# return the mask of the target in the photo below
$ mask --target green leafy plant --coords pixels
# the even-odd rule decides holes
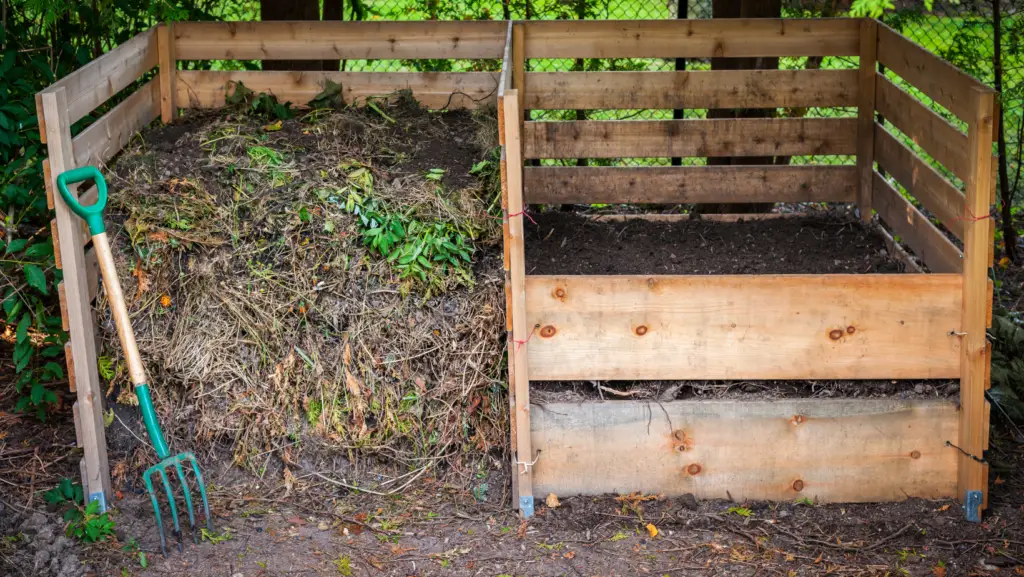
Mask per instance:
[[[81,484],[75,483],[70,478],[63,478],[56,487],[43,493],[44,501],[50,504],[57,505],[68,503],[75,504],[81,504],[84,500],[84,493]]]
[[[221,532],[211,531],[206,528],[201,528],[201,541],[208,541],[213,544],[218,544],[233,538],[230,528],[226,528]]]
[[[751,509],[743,507],[733,506],[728,508],[727,513],[730,514],[735,514],[742,517],[746,518],[751,517],[753,513]]]
[[[100,501],[91,501],[87,505],[74,507],[65,512],[64,519],[68,523],[66,533],[70,537],[74,537],[90,543],[109,540],[114,538],[115,523],[110,517],[109,512],[100,512]]]
[[[281,103],[274,94],[264,93],[256,93],[240,82],[235,81],[229,87],[225,99],[225,105],[239,113],[260,118],[274,120],[287,120],[295,117],[295,113],[290,102]]]

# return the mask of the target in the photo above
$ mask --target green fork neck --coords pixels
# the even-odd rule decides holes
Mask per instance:
[[[144,424],[151,442],[155,450],[159,460],[166,459],[170,454],[156,415],[152,401],[148,385],[144,383],[135,386],[135,390],[139,403]]]

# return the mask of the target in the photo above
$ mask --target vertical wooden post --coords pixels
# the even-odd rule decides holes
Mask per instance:
[[[961,343],[961,369],[958,486],[968,519],[978,521],[987,495],[988,465],[982,462],[988,439],[985,391],[988,387],[988,362],[986,329],[989,294],[988,290],[989,248],[992,237],[992,219],[986,217],[991,211],[992,147],[992,133],[994,124],[995,94],[987,88],[974,88],[974,114],[968,123],[969,173],[966,182],[966,213],[974,216],[965,223],[963,277],[963,297],[961,330],[964,334]]]
[[[514,389],[515,403],[513,418],[516,435],[515,466],[512,473],[518,477],[518,502],[520,511],[524,517],[532,517],[534,509],[532,489],[532,469],[534,461],[531,438],[530,421],[529,380],[527,364],[527,348],[535,328],[527,326],[526,309],[524,236],[523,167],[519,94],[517,90],[506,91],[503,105],[508,203],[505,215],[508,225],[507,243],[509,252],[510,282],[510,300],[513,336],[509,351],[510,381],[510,389]]]
[[[80,219],[71,212],[59,194],[55,194],[54,202],[60,241],[55,250],[60,256],[68,318],[70,350],[69,374],[75,374],[78,422],[75,430],[80,433],[80,441],[85,454],[82,465],[84,490],[88,501],[99,501],[104,511],[110,497],[110,480],[103,419],[103,404],[104,392],[99,379],[93,321]],[[65,88],[42,92],[40,115],[45,121],[49,166],[49,187],[56,192],[56,178],[62,173],[75,167]]]
[[[159,71],[161,103],[161,119],[164,124],[169,124],[177,118],[176,93],[176,57],[174,47],[173,23],[159,25],[157,30]]]
[[[877,21],[863,17],[860,28],[860,42],[858,88],[858,122],[856,160],[859,180],[857,202],[862,221],[867,222],[872,219],[872,199],[874,148],[875,79],[877,64]]]
[[[517,100],[518,115],[521,123],[525,117],[524,101],[525,97],[525,73],[526,65],[525,50],[524,46],[525,42],[525,23],[518,22],[513,25],[512,36],[512,67],[513,79],[512,86],[518,95]]]

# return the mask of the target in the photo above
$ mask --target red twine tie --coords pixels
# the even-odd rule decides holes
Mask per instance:
[[[531,221],[534,225],[537,225],[536,221],[527,213],[525,209],[518,212],[508,214],[508,218],[510,219],[517,216],[524,216]]]
[[[971,216],[969,217],[956,217],[955,221],[956,220],[970,222],[975,222],[987,219],[995,218],[992,213],[988,213],[983,216],[978,217],[974,215],[970,208],[965,207],[966,212]]]
[[[525,340],[520,340],[512,339],[516,344],[515,353],[518,353],[521,347],[527,343],[531,339],[535,332],[537,327],[536,325]]]

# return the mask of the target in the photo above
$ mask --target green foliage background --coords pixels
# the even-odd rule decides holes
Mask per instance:
[[[67,389],[61,352],[67,335],[62,331],[55,287],[61,276],[55,265],[41,167],[46,148],[40,143],[34,95],[49,84],[159,22],[177,20],[251,20],[259,18],[259,0],[0,0],[0,241],[3,311],[13,346],[20,409],[35,411],[41,418],[60,401],[54,392]],[[894,0],[814,1],[790,0],[784,4],[783,16],[842,16],[851,13],[881,15],[887,23],[987,83],[993,83],[993,43],[991,2],[898,2]],[[346,0],[343,18],[365,20],[485,19],[676,18],[681,6],[676,1],[616,0]],[[1011,184],[1021,187],[1021,134],[1024,129],[1024,0],[1003,0],[1004,107]],[[349,61],[348,69],[430,68],[453,63],[378,61]],[[711,0],[694,0],[682,5],[690,19],[711,17]],[[119,101],[117,97],[75,125],[75,134]],[[656,62],[622,62],[620,68],[672,67],[672,60]],[[550,62],[551,68],[591,68],[590,62]],[[217,68],[256,67],[255,63],[219,62],[204,64]],[[707,63],[693,62],[687,66],[698,69]],[[824,66],[844,67],[848,63],[836,62]],[[785,66],[804,66],[798,61]]]

